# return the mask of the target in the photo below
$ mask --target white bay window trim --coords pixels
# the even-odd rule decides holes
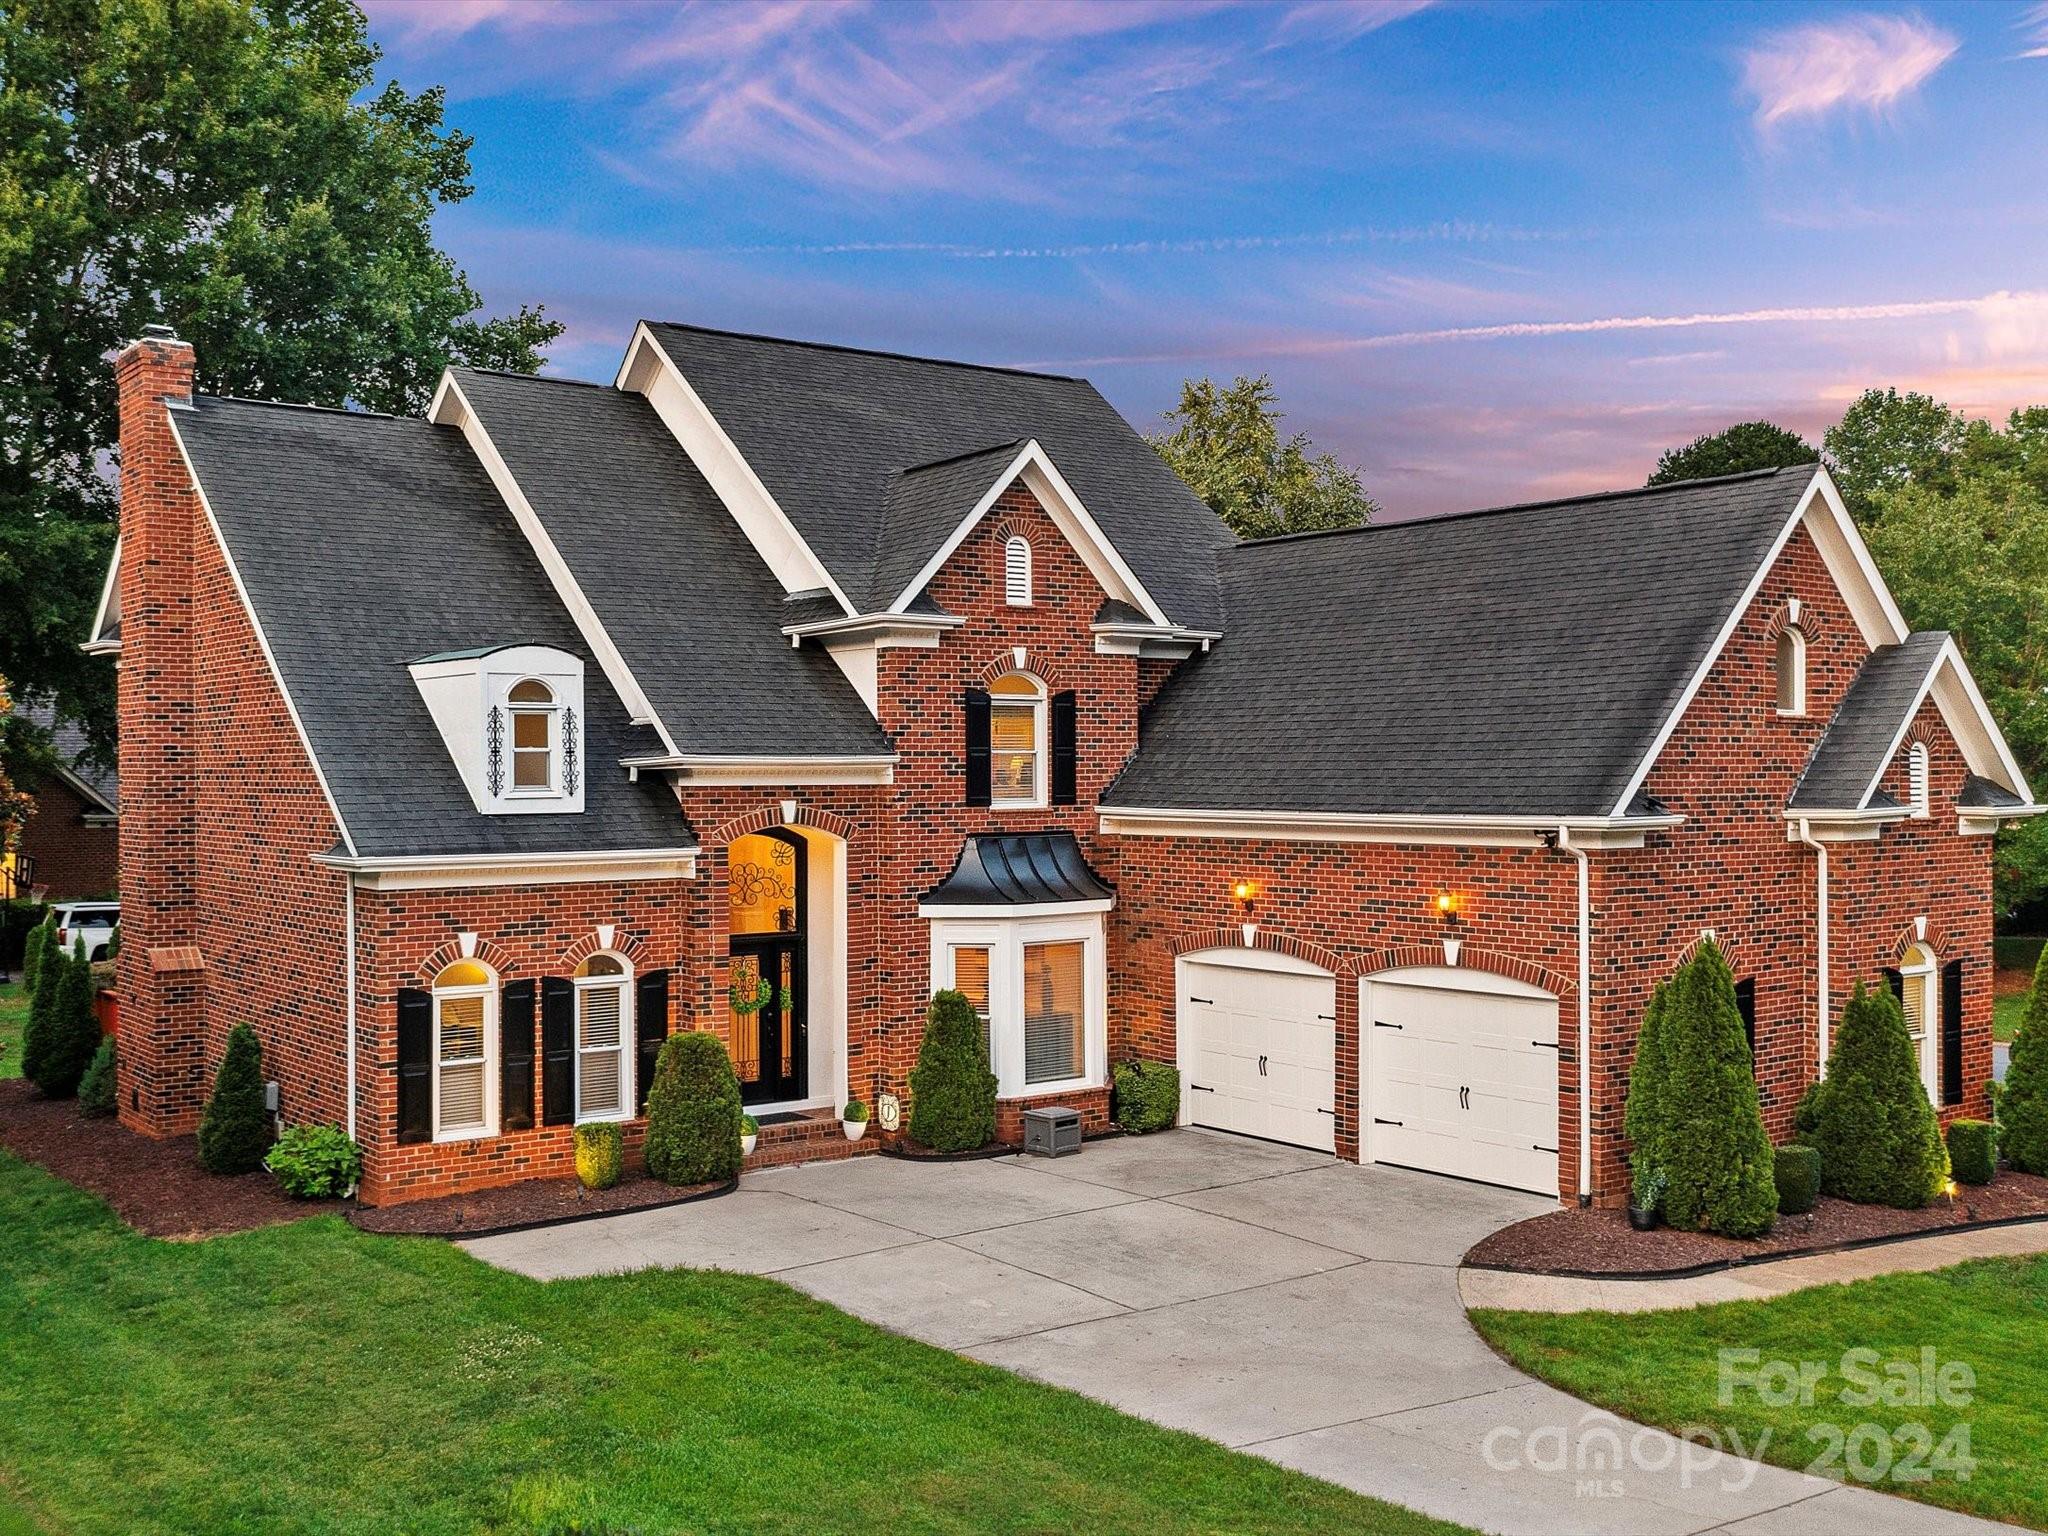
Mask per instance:
[[[1107,1080],[1106,1011],[1106,955],[1103,917],[1099,911],[1057,916],[934,920],[931,924],[931,962],[933,991],[955,987],[954,954],[962,948],[987,949],[991,1067],[997,1079],[1000,1098],[1040,1097],[1101,1087]],[[1082,947],[1082,1070],[1079,1076],[1027,1082],[1025,956],[1027,946],[1078,942]]]

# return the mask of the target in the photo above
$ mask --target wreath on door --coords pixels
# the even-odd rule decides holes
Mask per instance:
[[[775,997],[775,988],[768,978],[755,971],[734,978],[728,989],[730,1006],[734,1013],[741,1016],[755,1015]]]

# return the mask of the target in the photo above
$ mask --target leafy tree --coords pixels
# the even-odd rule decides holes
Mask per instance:
[[[1948,1177],[1948,1158],[1935,1111],[1926,1092],[1901,1008],[1888,987],[1869,991],[1859,981],[1835,1032],[1826,1070],[1812,1104],[1813,1128],[1807,1139],[1820,1155],[1823,1192],[1846,1199],[1915,1210],[1939,1194]]]
[[[1889,388],[1867,390],[1847,409],[1839,423],[1825,432],[1822,442],[1847,507],[1860,524],[1870,517],[1880,494],[1914,482],[1948,485],[1955,459],[1970,431],[1961,415],[1930,396]]]
[[[271,1144],[271,1122],[265,1103],[260,1041],[247,1023],[235,1025],[230,1031],[212,1095],[203,1114],[197,1136],[199,1160],[208,1172],[225,1175],[247,1173],[261,1166]]]
[[[1778,1201],[1772,1145],[1762,1119],[1754,1071],[1729,968],[1717,945],[1706,939],[1672,980],[1662,1023],[1667,1080],[1658,1098],[1658,1154],[1668,1180],[1663,1207],[1669,1225],[1684,1230],[1707,1230],[1738,1238],[1760,1235],[1774,1224]]]
[[[1820,454],[1800,436],[1763,419],[1737,424],[1716,433],[1702,435],[1688,445],[1663,452],[1646,484],[1653,487],[1681,481],[1817,462]]]
[[[645,1156],[650,1175],[669,1184],[690,1185],[727,1181],[737,1177],[741,1160],[740,1123],[743,1112],[738,1084],[724,1043],[708,1032],[688,1030],[670,1035],[661,1048],[648,1098]]]
[[[1996,1103],[1999,1148],[2017,1171],[2048,1175],[2048,949],[2044,949],[2017,1035],[2013,1043],[2006,1077]]]
[[[342,0],[13,0],[0,8],[0,666],[26,699],[53,699],[64,717],[81,721],[99,752],[111,756],[113,669],[78,653],[110,552],[117,495],[103,468],[116,449],[116,402],[106,356],[148,322],[165,321],[197,346],[201,387],[216,392],[391,411],[418,409],[448,361],[531,371],[559,327],[534,308],[480,320],[478,293],[431,238],[434,211],[470,195],[469,138],[442,127],[443,92],[374,85],[378,58],[361,11]]]
[[[912,1102],[909,1134],[913,1140],[940,1152],[968,1151],[985,1145],[994,1138],[997,1079],[990,1070],[979,1019],[964,993],[944,989],[932,997],[917,1062],[910,1075]]]
[[[1184,382],[1180,404],[1165,417],[1174,430],[1148,440],[1180,477],[1242,538],[1360,526],[1379,510],[1363,489],[1358,474],[1328,455],[1314,455],[1305,433],[1281,440],[1274,390],[1267,376],[1239,377],[1226,389],[1207,379]]]

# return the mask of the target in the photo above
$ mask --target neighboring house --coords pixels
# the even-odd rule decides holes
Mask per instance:
[[[119,778],[116,772],[97,767],[91,760],[83,732],[71,723],[58,724],[47,705],[23,710],[24,716],[51,731],[57,766],[28,788],[34,797],[34,808],[21,827],[14,870],[22,893],[47,902],[113,895],[118,885]]]
[[[1781,1137],[1851,986],[1898,971],[1931,1093],[1947,1112],[1984,1113],[1990,1065],[1991,832],[2038,809],[1951,641],[1908,633],[1824,470],[1806,468],[1240,545],[1085,381],[648,323],[610,387],[452,370],[423,421],[192,396],[193,350],[155,333],[120,354],[122,533],[94,645],[120,651],[124,781],[121,1117],[155,1135],[192,1127],[231,1024],[255,1025],[287,1120],[345,1123],[366,1148],[365,1198],[385,1202],[569,1169],[574,1121],[635,1118],[663,1035],[700,1027],[727,1041],[770,1160],[847,1149],[831,1117],[848,1096],[900,1109],[932,990],[958,986],[986,1017],[1006,1139],[1030,1104],[1067,1103],[1103,1127],[1112,1064],[1137,1055],[1180,1063],[1185,1121],[1609,1204],[1627,1189],[1621,1113],[1635,1029],[1651,989],[1710,931],[1741,978],[1770,1127]]]

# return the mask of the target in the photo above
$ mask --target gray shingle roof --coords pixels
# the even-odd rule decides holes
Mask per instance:
[[[865,611],[882,610],[892,605],[1016,457],[1023,444],[1013,441],[908,469],[889,476],[883,491],[875,565],[872,577],[860,589],[847,589]]]
[[[1876,781],[1890,760],[1891,751],[1949,637],[1945,631],[1916,632],[1901,643],[1877,648],[1866,658],[1813,753],[1788,803],[1793,810],[1857,810],[1867,806]]]
[[[2027,802],[2005,786],[1972,773],[1958,796],[1958,805],[1973,808],[2005,808],[2023,806]]]
[[[21,714],[33,723],[51,733],[52,750],[70,772],[107,806],[119,812],[119,781],[117,768],[99,766],[89,758],[89,744],[84,730],[72,721],[59,722],[52,707],[46,703],[22,707]]]
[[[1036,438],[1169,620],[1186,627],[1214,630],[1220,615],[1212,555],[1233,541],[1227,529],[1089,383],[1082,380],[728,333],[672,324],[649,327],[844,591],[865,609],[885,608],[901,588],[884,592],[883,565],[895,566],[895,551],[884,547],[886,484],[901,470],[1014,441]],[[936,542],[909,565],[912,575],[937,548]],[[970,497],[954,521],[972,509]]]
[[[686,754],[886,755],[889,742],[838,665],[817,647],[793,648],[780,630],[789,621],[780,586],[711,488],[643,397],[607,387],[462,369],[456,380],[658,716]]]
[[[1813,477],[1809,467],[1241,545],[1220,555],[1225,638],[1171,677],[1142,723],[1140,751],[1103,798],[1105,806],[1420,815],[1603,815],[1611,812]]]
[[[945,879],[919,897],[923,905],[999,907],[1098,901],[1113,898],[1114,891],[1089,865],[1072,832],[1063,829],[1036,833],[968,836],[953,869]]]
[[[695,841],[667,786],[650,777],[635,785],[611,765],[647,739],[629,721],[488,478],[457,431],[411,420],[201,397],[174,418],[313,749],[360,855],[535,853],[689,848]],[[552,646],[584,657],[588,773],[582,814],[487,816],[477,812],[406,666],[421,655],[514,640]]]

